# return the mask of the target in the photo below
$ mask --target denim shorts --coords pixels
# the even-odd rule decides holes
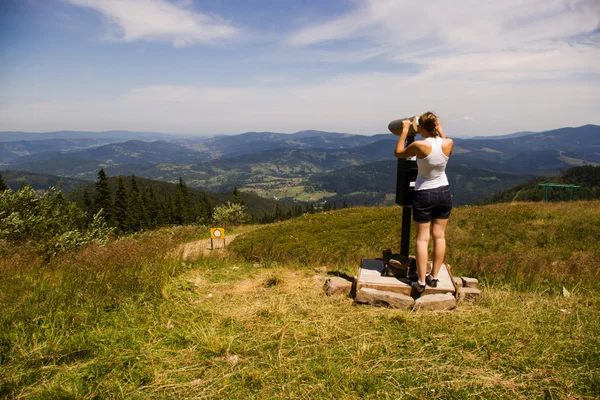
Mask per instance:
[[[452,197],[449,185],[447,185],[441,187],[430,189],[415,191],[412,205],[413,215],[413,220],[418,223],[424,223],[431,222],[432,219],[448,219],[450,215],[452,207]]]

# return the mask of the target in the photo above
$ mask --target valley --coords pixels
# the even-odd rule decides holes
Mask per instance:
[[[368,136],[316,131],[303,131],[292,134],[265,132],[250,132],[237,135],[219,135],[211,137],[186,137],[134,132],[96,133],[82,132],[79,138],[73,133],[23,134],[20,141],[8,141],[15,133],[0,133],[5,138],[0,143],[0,169],[94,181],[99,169],[104,168],[108,176],[131,175],[175,184],[181,176],[189,187],[212,192],[230,192],[235,185],[242,191],[254,193],[265,198],[314,203],[335,202],[351,205],[380,205],[393,203],[396,181],[396,160],[392,154],[397,138],[389,134]],[[600,126],[586,125],[576,128],[564,128],[543,132],[527,132],[489,138],[455,139],[455,150],[447,167],[457,206],[470,204],[538,176],[553,176],[573,166],[600,164]]]

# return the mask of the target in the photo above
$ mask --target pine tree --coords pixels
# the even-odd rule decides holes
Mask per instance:
[[[160,205],[157,197],[155,188],[152,183],[150,186],[146,188],[143,199],[145,208],[147,212],[148,216],[148,220],[151,228],[159,227],[159,213]]]
[[[175,222],[178,224],[185,224],[189,222],[189,192],[185,183],[181,176],[178,183],[177,188],[175,199]]]
[[[190,220],[190,222],[194,222],[200,224],[205,224],[209,223],[213,213],[213,208],[210,201],[205,194],[203,195],[195,206],[192,215],[194,216]]]
[[[84,188],[83,193],[83,211],[87,213],[91,213],[93,206],[92,201],[90,197],[89,192],[87,188]]]
[[[95,184],[94,211],[96,213],[101,209],[103,210],[103,214],[106,221],[110,221],[112,217],[112,201],[108,183],[108,178],[102,167],[98,173],[98,180]]]
[[[10,189],[8,185],[5,182],[2,176],[2,174],[0,174],[0,191],[8,190]]]
[[[141,194],[138,186],[136,177],[132,174],[130,181],[130,187],[128,203],[128,225],[132,231],[138,231],[148,228],[148,218],[146,210],[144,206]]]
[[[117,185],[117,189],[115,198],[114,211],[114,217],[117,227],[123,232],[129,232],[128,219],[128,209],[129,205],[128,200],[128,195],[125,184],[125,179],[121,176],[119,176]]]
[[[283,218],[283,214],[280,206],[278,202],[276,205],[275,213],[274,217],[275,221],[281,221]]]
[[[233,198],[233,203],[236,204],[245,205],[245,203],[243,199],[242,201],[241,195],[236,185],[234,185]]]

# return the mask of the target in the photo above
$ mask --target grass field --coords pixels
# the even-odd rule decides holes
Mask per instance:
[[[253,184],[246,184],[243,188],[244,191],[251,191],[262,197],[268,198],[289,199],[304,202],[314,202],[325,197],[330,197],[336,194],[332,192],[322,191],[308,191],[304,184],[306,180],[304,179],[294,179],[291,184],[289,178],[288,180],[274,181],[267,181],[267,183]]]
[[[456,273],[479,277],[483,287],[482,299],[449,312],[421,313],[353,305],[347,296],[325,297],[322,288],[325,277],[341,273],[354,274],[360,257],[377,257],[383,248],[398,248],[401,208],[355,208],[307,216],[255,229],[246,228],[225,253],[216,253],[188,264],[170,255],[178,245],[207,235],[193,227],[172,228],[143,234],[44,262],[25,249],[4,248],[0,260],[0,396],[11,398],[307,398],[441,398],[598,398],[600,394],[600,305],[597,239],[600,235],[600,202],[504,205],[455,209],[448,229],[449,259]]]

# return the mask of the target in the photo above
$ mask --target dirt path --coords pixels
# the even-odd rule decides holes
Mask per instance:
[[[191,261],[196,259],[202,255],[207,255],[213,253],[223,252],[225,246],[227,245],[239,235],[237,234],[227,235],[224,246],[224,240],[213,240],[214,249],[211,251],[211,239],[204,239],[180,245],[177,249],[177,254],[180,255],[183,261]]]

